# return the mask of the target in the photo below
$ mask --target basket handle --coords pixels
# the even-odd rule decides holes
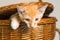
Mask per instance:
[[[39,2],[44,2],[41,0],[39,0]]]
[[[57,33],[58,31],[59,36],[59,40],[60,40],[60,28],[56,28]]]

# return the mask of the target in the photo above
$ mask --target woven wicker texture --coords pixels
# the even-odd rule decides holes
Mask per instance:
[[[55,35],[55,31],[56,23],[55,25],[56,19],[54,18],[44,18],[40,21],[39,26],[41,26],[37,29],[35,29],[29,28],[31,29],[26,28],[26,30],[22,31],[23,30],[19,27],[18,29],[14,30],[11,29],[10,25],[10,21],[8,20],[0,20],[0,40],[53,40]]]

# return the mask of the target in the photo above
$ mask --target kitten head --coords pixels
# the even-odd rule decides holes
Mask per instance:
[[[40,8],[39,9],[37,5],[28,5],[23,7],[21,6],[17,6],[18,13],[20,17],[21,20],[25,22],[28,26],[30,28],[31,27],[36,28],[38,23],[41,19],[42,18],[45,11],[47,7],[47,5],[44,6]]]

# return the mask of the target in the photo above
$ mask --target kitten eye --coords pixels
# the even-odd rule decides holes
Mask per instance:
[[[37,18],[34,20],[37,21],[39,19]]]
[[[24,11],[18,11],[22,14],[26,12]]]
[[[26,21],[30,21],[30,19],[25,19]]]

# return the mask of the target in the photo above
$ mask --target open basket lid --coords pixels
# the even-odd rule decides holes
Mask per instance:
[[[19,4],[14,4],[2,7],[0,7],[0,19],[7,19],[12,15],[16,13],[17,11],[16,5],[23,5],[23,3],[17,3]],[[47,4],[48,4],[48,6],[45,12],[43,17],[48,17],[51,12],[52,12],[54,8],[52,4],[48,2],[44,2],[41,0],[38,1],[40,2],[34,2],[38,4],[39,4],[39,3],[43,6]]]

